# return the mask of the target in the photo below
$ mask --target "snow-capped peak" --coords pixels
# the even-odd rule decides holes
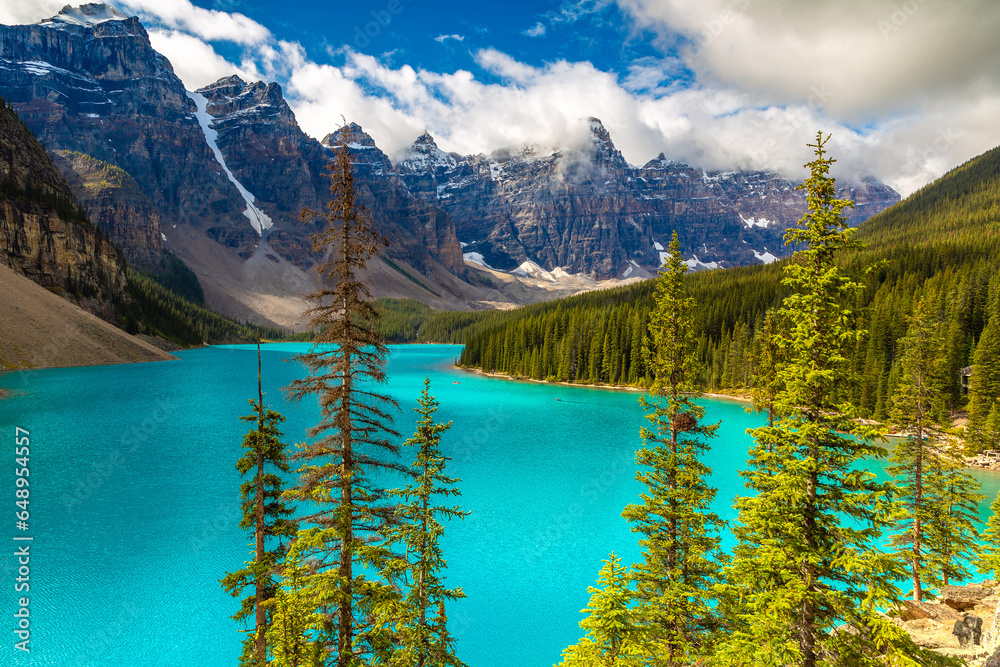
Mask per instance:
[[[399,167],[412,172],[434,172],[440,169],[449,170],[454,169],[458,164],[461,157],[455,154],[447,153],[438,148],[432,136],[426,130],[410,146],[394,156],[393,162]]]
[[[88,3],[75,7],[68,5],[64,6],[60,12],[52,18],[42,22],[43,24],[52,23],[61,23],[86,27],[112,20],[126,20],[129,16],[108,5],[101,3]]]

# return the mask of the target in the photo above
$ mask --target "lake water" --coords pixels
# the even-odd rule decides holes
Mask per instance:
[[[30,536],[30,656],[14,650],[16,557],[0,557],[0,609],[6,621],[0,664],[51,666],[235,667],[241,638],[230,618],[237,605],[217,584],[225,572],[240,567],[249,554],[248,537],[237,527],[239,478],[234,468],[246,427],[239,419],[256,393],[256,353],[250,346],[220,346],[181,352],[177,362],[19,372],[0,376],[0,386],[16,393],[0,403],[5,462],[0,461],[0,495],[9,505],[0,534],[13,554],[15,535]],[[460,657],[472,667],[537,667],[557,663],[562,649],[582,636],[578,624],[604,557],[614,550],[628,563],[640,557],[636,539],[619,513],[639,496],[634,459],[644,418],[636,393],[505,381],[452,369],[459,346],[394,346],[386,389],[402,406],[395,425],[404,438],[413,432],[415,402],[426,374],[441,405],[437,417],[455,422],[441,447],[453,459],[447,472],[462,479],[460,504],[473,514],[447,526],[443,545],[449,562],[448,585],[463,587],[468,597],[450,605],[449,614]],[[750,443],[744,429],[760,423],[734,401],[706,400],[710,419],[723,421],[710,458],[717,493],[716,512],[733,519],[732,498],[743,488],[737,473]],[[307,345],[269,344],[263,349],[264,400],[286,416],[285,442],[301,442],[318,413],[313,400],[287,405],[280,390],[304,371],[286,359]],[[14,439],[16,426],[31,432],[29,530],[15,528]],[[990,500],[1000,487],[1000,476],[980,473]]]

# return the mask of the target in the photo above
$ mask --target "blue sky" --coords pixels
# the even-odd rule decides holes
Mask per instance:
[[[202,0],[194,4],[209,9],[228,8],[239,11],[268,27],[280,38],[300,42],[311,57],[320,61],[329,48],[337,49],[345,44],[360,52],[384,58],[389,62],[441,72],[476,67],[470,53],[482,48],[496,48],[529,65],[538,66],[558,60],[589,61],[604,70],[621,69],[637,59],[660,56],[645,31],[636,33],[619,7],[611,3],[589,3],[584,6],[562,2],[526,2],[478,3],[465,1],[431,2],[424,0],[377,0],[348,3],[311,2],[278,3],[255,0],[224,0],[220,2]],[[276,12],[279,5],[291,6]]]
[[[249,80],[278,81],[303,130],[318,138],[333,130],[343,116],[362,125],[389,154],[403,149],[426,128],[444,149],[473,154],[526,143],[553,150],[581,143],[591,115],[601,119],[628,161],[640,165],[660,153],[705,169],[767,169],[799,179],[809,151],[804,146],[820,130],[831,133],[838,177],[859,178],[873,174],[906,195],[964,161],[1000,143],[1000,4],[993,0],[645,0],[575,0],[491,3],[415,0],[356,0],[346,3],[258,0],[111,0],[120,11],[142,18],[154,47],[169,58],[188,90],[235,73]],[[67,0],[0,0],[0,23],[30,23],[55,14]]]

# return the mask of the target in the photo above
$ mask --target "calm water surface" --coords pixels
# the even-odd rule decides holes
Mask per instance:
[[[235,667],[241,638],[230,618],[237,605],[217,584],[225,572],[240,567],[249,554],[248,538],[239,528],[237,461],[245,425],[237,419],[248,411],[247,399],[256,395],[256,349],[245,346],[221,346],[181,352],[177,361],[129,365],[10,373],[0,377],[0,385],[16,393],[0,404],[6,463],[0,462],[0,498],[8,497],[7,519],[0,519],[0,535],[13,553],[13,535],[31,535],[31,654],[13,651],[16,558],[0,557],[0,611],[6,619],[0,664],[52,666]],[[472,667],[533,667],[558,663],[561,649],[580,638],[579,620],[602,561],[613,550],[628,563],[640,558],[636,540],[619,513],[639,496],[634,455],[644,418],[635,393],[514,382],[477,376],[451,368],[460,346],[394,346],[386,391],[401,403],[396,427],[405,438],[413,431],[415,402],[426,374],[441,405],[437,418],[455,422],[441,446],[453,459],[449,472],[462,479],[460,504],[473,514],[447,526],[445,538],[449,585],[463,587],[468,597],[451,605],[449,613],[460,657]],[[732,498],[742,488],[738,473],[750,442],[744,431],[760,422],[734,401],[706,400],[710,419],[723,421],[710,458],[718,493],[716,512],[733,519]],[[304,371],[286,359],[307,345],[275,344],[263,346],[265,400],[285,415],[285,442],[301,442],[318,413],[313,400],[287,405],[280,390]],[[26,533],[14,528],[14,428],[31,431],[31,521]],[[991,499],[1000,487],[1000,476],[979,474]]]

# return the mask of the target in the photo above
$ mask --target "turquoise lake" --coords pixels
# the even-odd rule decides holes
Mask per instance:
[[[241,637],[230,617],[237,605],[217,584],[226,571],[240,567],[249,554],[248,538],[237,526],[239,477],[234,468],[246,427],[239,419],[256,393],[256,349],[249,346],[218,346],[181,352],[174,362],[20,372],[0,375],[0,386],[14,393],[0,404],[6,462],[0,462],[0,496],[9,504],[1,534],[7,542],[0,565],[0,608],[5,619],[0,664],[41,666],[236,667]],[[441,405],[437,418],[454,422],[441,447],[453,459],[447,472],[462,479],[460,504],[472,515],[447,525],[443,544],[448,562],[448,584],[462,587],[468,597],[449,607],[452,632],[458,639],[458,655],[472,667],[537,667],[558,663],[561,650],[581,637],[578,623],[603,560],[613,550],[629,563],[640,558],[637,539],[619,513],[639,496],[634,457],[644,416],[635,392],[546,385],[482,377],[452,368],[460,346],[393,346],[386,391],[401,403],[395,427],[405,439],[413,432],[415,402],[426,374]],[[715,510],[732,520],[732,498],[743,489],[739,475],[750,441],[744,430],[761,422],[736,402],[705,399],[709,419],[723,422],[709,459],[718,493]],[[305,371],[289,357],[308,348],[303,344],[269,344],[262,350],[265,401],[285,415],[285,443],[301,442],[319,412],[313,400],[288,405],[280,389]],[[13,536],[32,536],[30,572],[31,653],[14,651],[17,564]],[[30,528],[22,533],[15,528],[14,439],[17,426],[30,431]],[[1000,475],[977,472],[989,497],[982,510],[1000,489]]]

